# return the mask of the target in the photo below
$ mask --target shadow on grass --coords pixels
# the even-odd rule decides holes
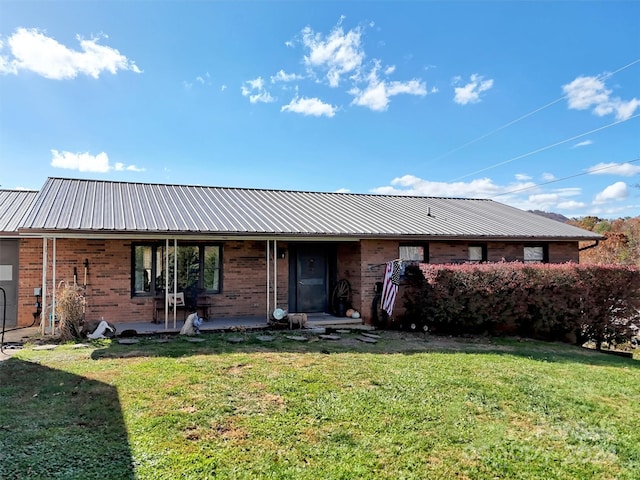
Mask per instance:
[[[131,454],[117,391],[110,385],[14,358],[0,362],[0,478],[114,478],[126,480],[135,478]]]
[[[346,353],[387,354],[456,353],[512,355],[539,361],[565,363],[578,363],[592,365],[624,366],[634,368],[640,368],[640,362],[630,358],[623,358],[567,344],[524,339],[479,336],[475,337],[452,337],[386,330],[375,332],[375,344],[362,341],[363,334],[359,332],[338,335],[339,339],[335,340],[323,338],[317,334],[301,331],[207,333],[195,338],[187,338],[177,335],[145,336],[124,340],[136,343],[120,344],[116,339],[93,351],[91,357],[95,360],[101,359],[158,356],[172,358],[188,356],[242,353],[311,353],[334,354]],[[289,337],[306,337],[307,341],[300,341]],[[269,341],[259,340],[265,337],[272,337]]]

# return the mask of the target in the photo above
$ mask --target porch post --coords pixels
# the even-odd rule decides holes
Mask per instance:
[[[273,290],[274,300],[274,308],[278,308],[277,289],[277,280],[278,282],[277,275],[277,240],[274,239],[273,254],[273,258],[274,280],[274,286]]]
[[[168,286],[169,282],[168,278],[169,270],[169,239],[167,238],[165,242],[165,272],[164,276],[165,280],[165,289],[164,287],[165,297],[164,301],[165,305],[165,330],[169,329],[168,328]]]
[[[47,261],[48,257],[47,250],[48,241],[47,237],[43,237],[42,269],[41,299],[42,303],[41,316],[40,328],[40,332],[43,336],[45,333],[45,329],[47,316],[46,311],[47,313]]]
[[[269,263],[270,257],[270,242],[267,238],[266,243],[266,317],[268,322],[270,318],[270,261]]]
[[[174,238],[174,272],[173,293],[174,297],[173,308],[173,327],[175,330],[176,326],[177,304],[176,300],[177,288],[177,252],[178,254],[177,245],[177,240],[178,239]]]

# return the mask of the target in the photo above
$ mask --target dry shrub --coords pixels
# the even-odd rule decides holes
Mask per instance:
[[[82,322],[84,317],[85,301],[82,288],[76,285],[64,283],[64,286],[58,290],[56,297],[56,314],[59,320],[60,337],[62,341],[73,341],[81,337]]]

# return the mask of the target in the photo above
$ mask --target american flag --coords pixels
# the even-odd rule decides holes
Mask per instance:
[[[391,316],[395,302],[400,278],[400,262],[396,260],[385,263],[386,267],[382,292],[381,303],[383,310],[387,312],[389,316]]]

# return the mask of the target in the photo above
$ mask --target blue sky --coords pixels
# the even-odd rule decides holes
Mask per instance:
[[[640,2],[406,1],[249,1],[223,2],[78,1],[14,2],[0,1],[0,185],[4,188],[40,188],[48,176],[143,182],[318,191],[488,198],[521,208],[551,211],[574,217],[593,215],[608,218],[640,215]]]

